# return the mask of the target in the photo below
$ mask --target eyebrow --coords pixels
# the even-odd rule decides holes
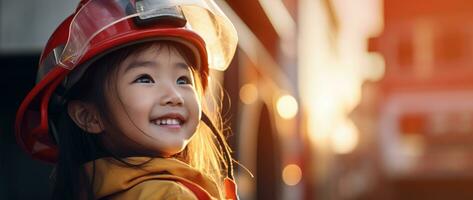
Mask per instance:
[[[136,61],[136,60],[130,63],[130,64],[126,66],[125,71],[125,73],[130,70],[135,68],[142,67],[149,67],[157,65],[157,63],[152,61]]]
[[[126,72],[132,69],[140,67],[147,67],[158,66],[159,64],[158,62],[152,61],[133,61],[128,65],[126,66],[125,71]],[[190,68],[190,67],[187,63],[183,62],[177,62],[179,63],[175,63],[175,66],[182,69],[186,69],[186,70]]]

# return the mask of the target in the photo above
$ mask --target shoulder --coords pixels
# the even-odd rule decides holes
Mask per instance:
[[[181,184],[175,181],[169,180],[154,180],[150,180],[144,181],[138,184],[126,191],[125,191],[119,195],[121,197],[118,199],[128,199],[151,200],[159,199],[180,200],[195,200],[198,198],[190,190]]]

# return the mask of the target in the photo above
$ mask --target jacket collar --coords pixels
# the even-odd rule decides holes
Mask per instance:
[[[160,158],[138,157],[130,157],[123,159],[131,165],[121,162],[113,158],[102,158],[89,162],[84,165],[86,172],[89,177],[89,180],[93,180],[93,187],[96,198],[100,198],[126,190],[141,182],[152,179],[164,179],[181,180],[194,183],[209,193],[209,195],[220,200],[220,194],[216,183],[196,169],[183,162],[173,158]]]

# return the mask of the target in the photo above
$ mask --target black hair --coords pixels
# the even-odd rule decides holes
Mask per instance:
[[[50,117],[56,126],[59,155],[57,164],[53,173],[53,190],[52,199],[95,199],[93,191],[94,174],[89,178],[83,167],[84,164],[102,157],[112,157],[124,163],[118,156],[104,148],[102,144],[100,134],[93,134],[89,133],[77,126],[68,113],[68,102],[75,100],[91,103],[98,109],[99,113],[105,120],[110,119],[105,93],[108,88],[110,79],[117,70],[118,66],[129,56],[133,54],[138,53],[152,46],[154,42],[147,42],[124,47],[106,54],[91,64],[78,82],[64,94],[66,100],[59,110],[59,113]],[[191,51],[184,45],[176,42],[168,41],[160,41],[159,45],[169,47],[173,46],[184,58],[189,64],[195,64],[195,59]],[[95,171],[95,163],[93,163],[93,174]]]

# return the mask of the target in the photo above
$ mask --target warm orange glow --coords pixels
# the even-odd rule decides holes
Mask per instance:
[[[286,166],[285,166],[282,173],[282,176],[284,183],[290,186],[292,186],[297,185],[300,181],[302,177],[302,171],[300,167],[298,165],[294,164],[290,164]]]
[[[246,104],[251,104],[255,102],[257,100],[258,96],[258,92],[257,87],[253,84],[245,84],[240,88],[240,92],[239,93],[241,101]]]
[[[366,58],[365,62],[366,62],[365,68],[362,68],[363,72],[362,73],[366,78],[368,80],[373,81],[377,81],[381,79],[385,74],[385,70],[386,66],[385,65],[385,61],[383,57],[380,53],[372,52],[370,52],[366,54]]]
[[[246,174],[245,173],[241,173],[244,175],[239,175],[237,178],[238,188],[238,192],[241,194],[246,194],[244,195],[250,194],[255,191],[253,190],[255,189],[253,185],[254,183],[254,179]]]
[[[382,1],[376,0],[362,0],[363,4],[358,2],[332,1],[334,6],[332,11],[320,1],[301,0],[299,8],[298,60],[298,77],[301,102],[307,113],[309,135],[320,154],[319,158],[329,158],[330,152],[345,153],[351,152],[363,138],[359,138],[357,128],[349,121],[348,116],[360,103],[362,96],[362,86],[365,81],[374,81],[379,80],[385,75],[385,61],[379,53],[368,52],[368,41],[372,36],[380,33],[383,27],[382,12]],[[329,166],[332,161],[328,159],[319,161]],[[335,12],[337,18],[334,23],[331,12]]]
[[[352,121],[346,121],[343,123],[339,124],[337,128],[335,130],[331,138],[332,142],[332,147],[334,152],[340,154],[346,154],[352,152],[358,144],[359,136],[358,130]]]
[[[280,37],[284,40],[287,40],[293,38],[296,30],[296,25],[291,16],[289,12],[284,5],[283,1],[265,0],[259,0],[259,2],[269,19],[271,23]]]
[[[290,119],[294,117],[297,114],[298,110],[298,104],[296,100],[293,96],[289,95],[283,95],[285,96],[281,96],[277,101],[277,110],[280,116],[285,119]]]

